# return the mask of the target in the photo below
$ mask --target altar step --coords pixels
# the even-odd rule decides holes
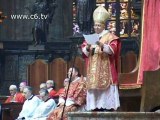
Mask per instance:
[[[160,113],[150,112],[72,112],[68,113],[68,120],[160,120]]]

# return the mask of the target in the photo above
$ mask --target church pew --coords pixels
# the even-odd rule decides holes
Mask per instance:
[[[119,79],[119,88],[122,89],[133,89],[140,88],[139,84],[138,86],[137,83],[138,70],[139,64],[137,59],[137,55],[133,52],[131,52],[133,51],[129,52],[124,56],[122,57],[121,62],[122,60],[121,65],[121,74],[120,72],[118,77]]]
[[[137,85],[138,67],[139,67],[138,64],[137,56],[134,52],[130,51],[132,52],[128,52],[125,56],[121,57],[121,73],[120,71],[118,78],[119,76],[119,88],[120,100],[121,106],[119,110],[120,111],[127,111],[136,112],[140,111],[141,97],[141,86],[139,85]],[[132,106],[132,107],[129,106],[133,105]]]
[[[1,103],[2,111],[2,117],[1,115],[2,119],[3,120],[15,120],[18,116],[22,108],[23,104],[24,103],[3,103],[2,105]]]

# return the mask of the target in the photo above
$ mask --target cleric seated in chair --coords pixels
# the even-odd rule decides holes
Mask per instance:
[[[39,94],[39,96],[42,101],[38,107],[36,109],[34,113],[32,118],[30,119],[37,120],[46,120],[46,119],[52,110],[53,111],[56,107],[57,105],[56,104],[54,100],[55,99],[50,98],[49,95],[49,91],[48,93],[47,89],[40,89]]]
[[[9,103],[14,102],[23,103],[25,100],[25,98],[23,94],[22,93],[18,93],[17,88],[17,86],[15,85],[10,85],[9,89],[10,93],[10,95],[5,102],[5,103]]]

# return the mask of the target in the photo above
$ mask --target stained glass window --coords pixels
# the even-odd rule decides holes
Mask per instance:
[[[140,16],[136,14],[135,10],[135,1],[137,0],[96,0],[96,5],[95,7],[99,6],[100,5],[104,6],[106,9],[110,14],[110,18],[107,22],[106,24],[106,28],[111,32],[115,34],[121,38],[122,39],[130,39],[135,38],[140,35]],[[76,19],[77,13],[76,11],[77,7],[76,2],[79,1],[84,1],[82,2],[86,3],[84,2],[88,0],[74,0],[73,5],[73,20],[74,26],[77,25]],[[90,31],[91,34],[94,31]],[[91,0],[94,1],[95,1],[95,0]]]
[[[106,28],[111,32],[122,38],[129,38],[136,37],[140,35],[139,30],[140,32],[140,16],[137,15],[134,11],[133,3],[135,3],[131,0],[96,0],[97,6],[102,5],[107,9],[110,14],[110,18],[107,22],[106,24]]]

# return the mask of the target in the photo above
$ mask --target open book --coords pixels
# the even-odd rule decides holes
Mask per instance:
[[[88,44],[95,45],[98,40],[99,42],[99,38],[98,34],[95,33],[95,34],[84,35],[83,33],[83,35],[85,39]]]

